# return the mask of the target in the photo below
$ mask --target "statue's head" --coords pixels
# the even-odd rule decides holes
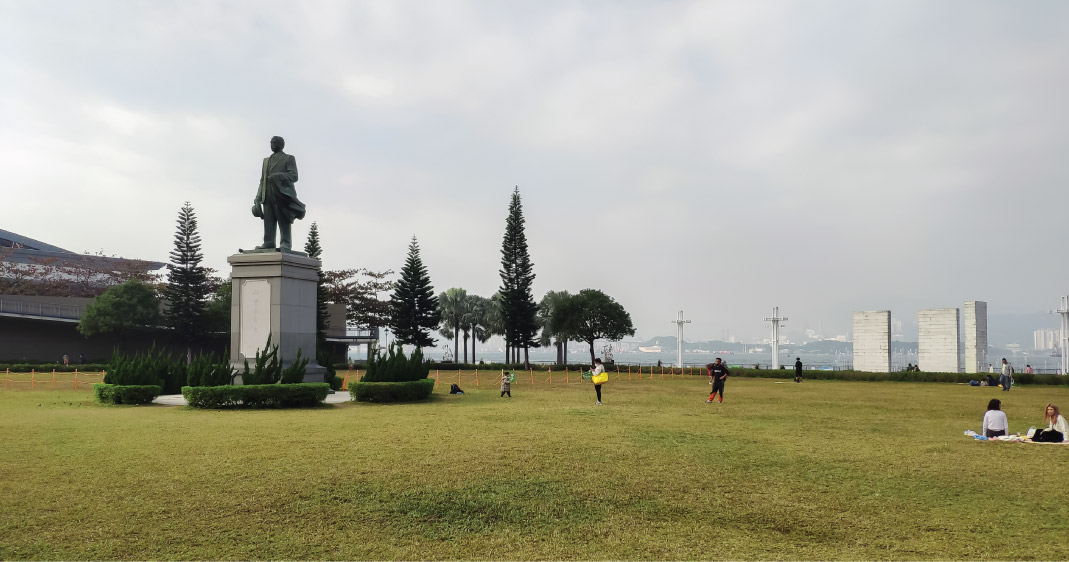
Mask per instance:
[[[279,136],[275,136],[271,138],[270,145],[273,152],[278,152],[282,150],[285,146],[285,142],[283,138]]]

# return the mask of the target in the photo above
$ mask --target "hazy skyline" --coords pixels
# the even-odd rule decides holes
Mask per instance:
[[[718,339],[728,330],[743,342],[768,337],[763,319],[777,305],[792,331],[814,328],[829,336],[849,333],[852,310],[889,310],[909,327],[920,308],[961,307],[966,300],[987,300],[991,317],[1045,312],[1069,291],[1061,225],[1067,196],[1069,5],[1063,2],[507,2],[69,2],[0,0],[0,148],[5,156],[3,228],[71,250],[167,261],[179,209],[187,199],[197,212],[206,265],[227,274],[226,256],[257,244],[262,225],[249,211],[271,135],[283,135],[300,171],[297,193],[308,206],[308,218],[294,224],[294,246],[303,246],[310,223],[318,222],[326,268],[400,269],[414,234],[437,293],[456,286],[487,297],[498,289],[501,243],[512,186],[519,185],[535,274],[535,299],[550,290],[601,289],[631,312],[639,339],[674,334],[676,310],[686,310],[688,340]]]

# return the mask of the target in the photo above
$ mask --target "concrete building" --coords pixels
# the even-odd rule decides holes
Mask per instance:
[[[960,348],[959,329],[960,317],[958,308],[920,309],[917,316],[918,328],[918,366],[922,371],[937,372],[949,372],[956,373],[960,371],[960,363],[959,354]]]
[[[1039,329],[1034,331],[1034,349],[1043,351],[1047,350],[1051,350],[1059,347],[1060,335],[1060,331],[1052,329]]]
[[[988,359],[987,354],[988,348],[987,305],[986,301],[965,301],[964,306],[964,351],[965,357],[964,372],[969,373],[979,373],[988,371]]]
[[[853,316],[853,368],[858,371],[879,372],[891,372],[891,316],[890,311],[854,311]]]

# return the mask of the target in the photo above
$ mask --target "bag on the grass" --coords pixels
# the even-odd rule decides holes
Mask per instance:
[[[459,384],[453,383],[450,388],[450,394],[463,394],[463,392],[458,385]]]

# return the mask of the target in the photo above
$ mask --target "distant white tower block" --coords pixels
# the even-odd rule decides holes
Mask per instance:
[[[956,373],[960,372],[959,353],[960,346],[959,333],[960,316],[958,308],[920,309],[917,316],[918,328],[918,364],[923,371],[934,372],[947,372]]]
[[[853,370],[872,372],[891,372],[891,346],[890,311],[853,311]]]
[[[979,373],[988,371],[988,360],[987,356],[988,342],[987,319],[987,303],[983,301],[965,301],[963,314],[964,330],[965,362],[964,369],[965,373]]]

